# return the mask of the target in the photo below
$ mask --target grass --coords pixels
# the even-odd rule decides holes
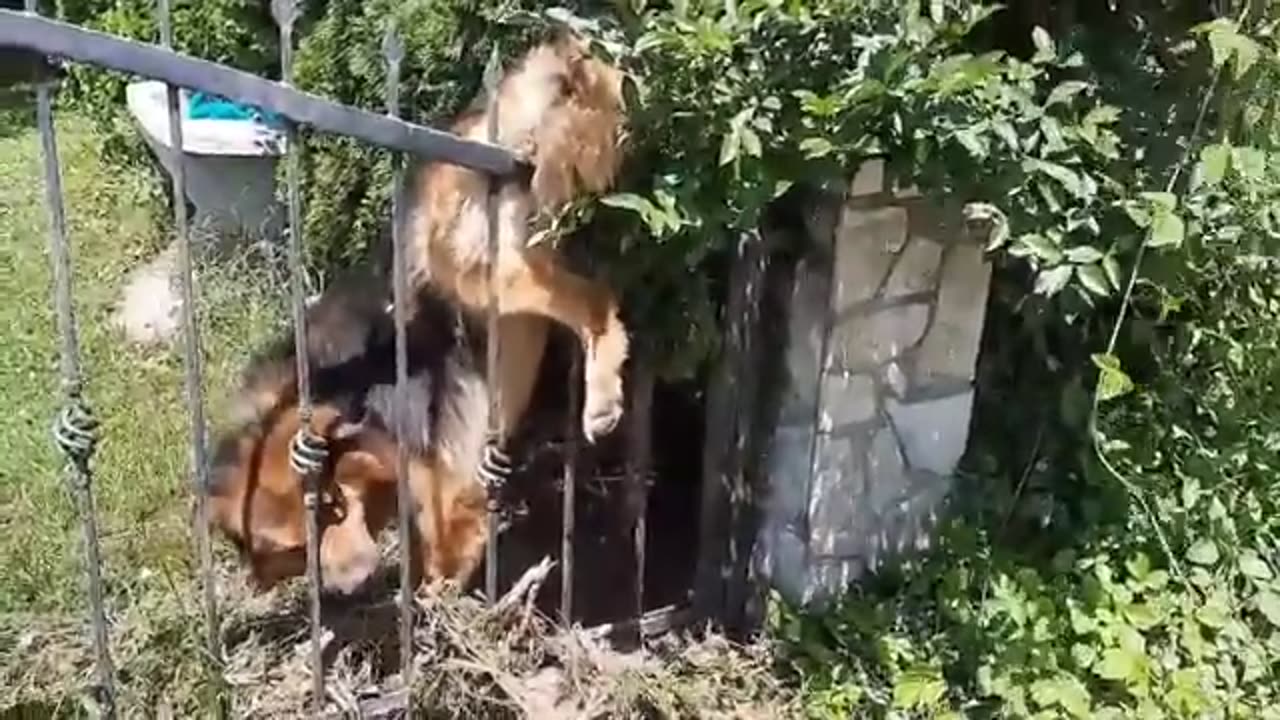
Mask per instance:
[[[99,448],[93,462],[109,601],[118,606],[157,581],[170,586],[185,583],[193,574],[189,500],[188,420],[183,393],[183,368],[179,344],[161,349],[130,347],[109,321],[129,271],[166,245],[166,204],[156,177],[146,169],[104,165],[88,123],[60,114],[58,131],[69,239],[73,251],[75,307],[88,400],[101,421]],[[48,432],[60,404],[57,355],[39,138],[28,118],[10,115],[0,136],[0,350],[0,397],[6,410],[0,422],[0,613],[78,611],[83,607],[80,531],[74,506],[60,472],[60,459]],[[267,295],[246,258],[201,273],[200,282],[207,394],[213,414],[248,351],[277,324],[283,299]]]

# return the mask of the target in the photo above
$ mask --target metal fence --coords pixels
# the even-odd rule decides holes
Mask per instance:
[[[323,440],[309,431],[312,400],[308,372],[299,187],[300,167],[299,125],[355,138],[396,153],[393,199],[393,281],[398,399],[405,397],[407,280],[403,210],[399,197],[406,153],[425,160],[457,164],[489,175],[490,272],[496,267],[496,181],[526,171],[512,154],[495,144],[496,126],[490,123],[488,144],[475,142],[399,119],[399,75],[405,48],[393,29],[384,41],[387,114],[379,115],[303,93],[291,86],[296,0],[272,0],[272,14],[278,26],[283,81],[278,82],[174,52],[170,0],[159,0],[160,46],[135,42],[38,16],[35,0],[25,0],[25,11],[0,9],[0,54],[10,66],[23,59],[36,79],[37,124],[42,143],[57,328],[59,332],[62,405],[54,427],[55,441],[67,458],[67,479],[77,502],[82,531],[95,662],[94,694],[106,717],[116,715],[114,673],[108,642],[91,463],[97,440],[97,422],[84,394],[72,297],[72,276],[52,104],[56,73],[44,58],[60,58],[166,82],[170,146],[183,148],[179,88],[197,89],[259,106],[287,118],[288,268],[298,371],[301,427],[291,446],[291,464],[303,484],[307,509],[307,578],[309,583],[313,712],[322,710],[326,696],[321,636],[317,491],[327,451]],[[762,257],[758,236],[742,242],[729,286],[727,351],[710,389],[704,453],[699,555],[692,604],[644,612],[646,505],[651,454],[649,429],[655,376],[642,365],[633,371],[628,393],[627,494],[635,559],[634,618],[596,630],[601,633],[621,630],[640,638],[698,617],[722,616],[732,621],[745,603],[750,492],[742,458],[754,385],[751,361],[752,310],[758,303]],[[177,162],[172,173],[174,223],[178,239],[186,398],[190,413],[189,449],[197,508],[195,527],[210,659],[220,657],[218,611],[211,545],[201,488],[207,479],[205,422],[198,318],[195,311],[192,253],[182,162]],[[560,569],[560,616],[566,624],[572,619],[578,431],[572,410],[564,471]],[[400,637],[402,676],[407,688],[413,668],[413,594],[408,560],[401,562]],[[498,512],[496,487],[490,487],[485,589],[491,603],[498,593]],[[397,458],[400,548],[409,548],[410,514],[406,449]],[[492,378],[499,353],[496,298],[490,293],[488,375]],[[501,437],[498,392],[494,383],[489,414],[491,438]],[[577,407],[577,357],[569,379],[570,407]],[[497,85],[496,62],[485,75],[490,91]],[[491,439],[487,459],[494,460],[495,442]]]

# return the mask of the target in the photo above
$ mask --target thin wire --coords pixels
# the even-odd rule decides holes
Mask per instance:
[[[220,658],[216,591],[210,538],[206,515],[208,472],[206,460],[204,405],[202,387],[202,356],[200,352],[200,334],[196,309],[190,232],[186,202],[184,162],[176,162],[171,171],[174,221],[178,242],[179,275],[184,337],[185,390],[189,416],[190,461],[193,475],[196,508],[194,530],[199,560],[206,619],[206,649],[210,661],[216,663]],[[180,116],[180,89],[167,83],[166,88],[170,145],[177,157],[181,157],[185,145]],[[159,0],[161,44],[168,49],[173,49],[171,0]],[[220,678],[220,673],[210,672],[212,678]]]

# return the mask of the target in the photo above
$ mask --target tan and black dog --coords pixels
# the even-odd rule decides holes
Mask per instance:
[[[382,283],[354,277],[332,285],[306,312],[314,407],[312,428],[329,442],[330,464],[321,478],[321,575],[324,589],[340,593],[355,593],[371,578],[380,561],[375,537],[396,518],[396,462],[399,443],[409,450],[409,476],[414,505],[416,547],[411,548],[419,580],[446,578],[465,583],[480,561],[486,539],[485,491],[476,474],[483,446],[488,399],[487,386],[472,352],[484,339],[461,337],[455,309],[438,299],[420,292],[415,315],[407,328],[409,380],[407,434],[399,437],[396,424],[394,327]],[[289,465],[290,442],[299,427],[294,346],[290,333],[250,360],[238,392],[232,427],[218,440],[208,490],[209,521],[236,544],[261,587],[305,573],[305,511],[302,486]]]

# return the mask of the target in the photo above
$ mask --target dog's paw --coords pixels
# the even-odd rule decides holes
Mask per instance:
[[[582,421],[584,434],[588,442],[593,444],[599,439],[611,433],[618,425],[624,413],[623,397],[620,388],[615,392],[593,392],[589,388],[587,400],[584,404]]]

